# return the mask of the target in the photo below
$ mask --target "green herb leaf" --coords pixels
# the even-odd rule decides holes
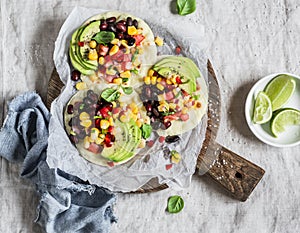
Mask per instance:
[[[196,0],[177,0],[177,10],[180,16],[181,15],[183,16],[186,15],[193,13],[196,9]]]
[[[135,74],[138,74],[138,70],[136,69],[132,69],[131,72]]]
[[[82,103],[79,107],[80,111],[81,110],[83,109],[85,105],[83,104]]]
[[[97,43],[102,44],[107,44],[111,42],[115,37],[115,34],[112,32],[105,31],[101,31],[95,35],[92,39],[96,41]]]
[[[152,132],[152,126],[148,124],[143,124],[141,128],[142,133],[142,137],[145,139],[149,138]]]
[[[107,88],[101,93],[101,97],[108,102],[111,102],[117,100],[120,96],[120,92],[116,89],[111,88]]]
[[[176,195],[175,196],[171,196],[168,200],[167,211],[170,213],[176,213],[180,212],[183,208],[184,206],[184,202],[182,198],[180,196]]]
[[[122,82],[124,83],[128,81],[130,79],[128,78],[122,78]]]
[[[131,87],[125,87],[121,86],[123,91],[124,91],[125,94],[129,95],[133,92],[133,88]]]

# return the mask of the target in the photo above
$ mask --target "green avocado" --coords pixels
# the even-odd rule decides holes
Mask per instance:
[[[135,153],[135,151],[139,144],[141,140],[142,136],[140,128],[136,125],[134,121],[131,121],[127,123],[123,123],[119,121],[115,121],[115,125],[121,129],[121,133],[114,135],[116,136],[116,140],[113,146],[109,148],[105,148],[102,152],[101,155],[106,158],[112,161],[117,162],[121,162],[126,160],[132,157]]]
[[[153,69],[158,72],[158,73],[164,77],[165,77],[169,76],[173,74],[177,74],[180,75],[184,84],[181,84],[181,87],[185,90],[190,94],[196,91],[196,79],[201,76],[200,72],[198,68],[194,62],[190,59],[185,57],[174,56],[170,56],[161,60],[154,65]]]

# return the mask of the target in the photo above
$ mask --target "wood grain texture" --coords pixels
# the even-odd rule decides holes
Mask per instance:
[[[237,199],[243,201],[247,199],[264,174],[264,170],[220,145],[215,141],[219,126],[221,109],[220,90],[215,73],[209,60],[207,64],[208,72],[209,100],[208,107],[208,119],[205,139],[201,150],[197,160],[197,164],[198,174],[209,176]],[[61,81],[55,69],[54,70],[49,81],[46,106],[50,108],[51,104],[60,93],[64,85]],[[153,178],[149,182],[133,193],[143,193],[159,191],[168,188],[168,184],[159,184],[157,179]]]

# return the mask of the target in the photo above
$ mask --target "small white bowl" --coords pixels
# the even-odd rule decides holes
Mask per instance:
[[[280,74],[286,74],[293,77],[296,82],[296,87],[294,92],[290,99],[282,108],[288,107],[293,108],[300,110],[300,77],[296,75],[288,73],[278,73],[274,74],[271,74],[261,79],[253,86],[248,94],[245,105],[245,115],[247,123],[250,129],[258,139],[267,144],[277,147],[288,147],[295,146],[300,144],[300,126],[295,126],[287,127],[286,131],[280,134],[277,138],[273,136],[270,130],[270,122],[262,125],[254,124],[252,120],[254,104],[254,101],[259,91],[263,91],[268,83],[275,77]]]

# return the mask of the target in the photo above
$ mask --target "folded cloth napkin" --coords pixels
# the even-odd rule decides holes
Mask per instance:
[[[36,184],[37,190],[41,197],[38,209],[38,215],[36,220],[46,232],[56,233],[90,233],[94,232],[101,233],[109,232],[112,223],[117,220],[113,214],[112,206],[115,202],[115,195],[106,189],[88,183],[74,176],[72,176],[60,170],[50,169],[46,161],[46,155],[48,135],[48,126],[50,114],[37,93],[33,92],[28,92],[16,97],[9,105],[8,113],[0,133],[0,155],[12,162],[23,162],[21,176],[30,180]]]

